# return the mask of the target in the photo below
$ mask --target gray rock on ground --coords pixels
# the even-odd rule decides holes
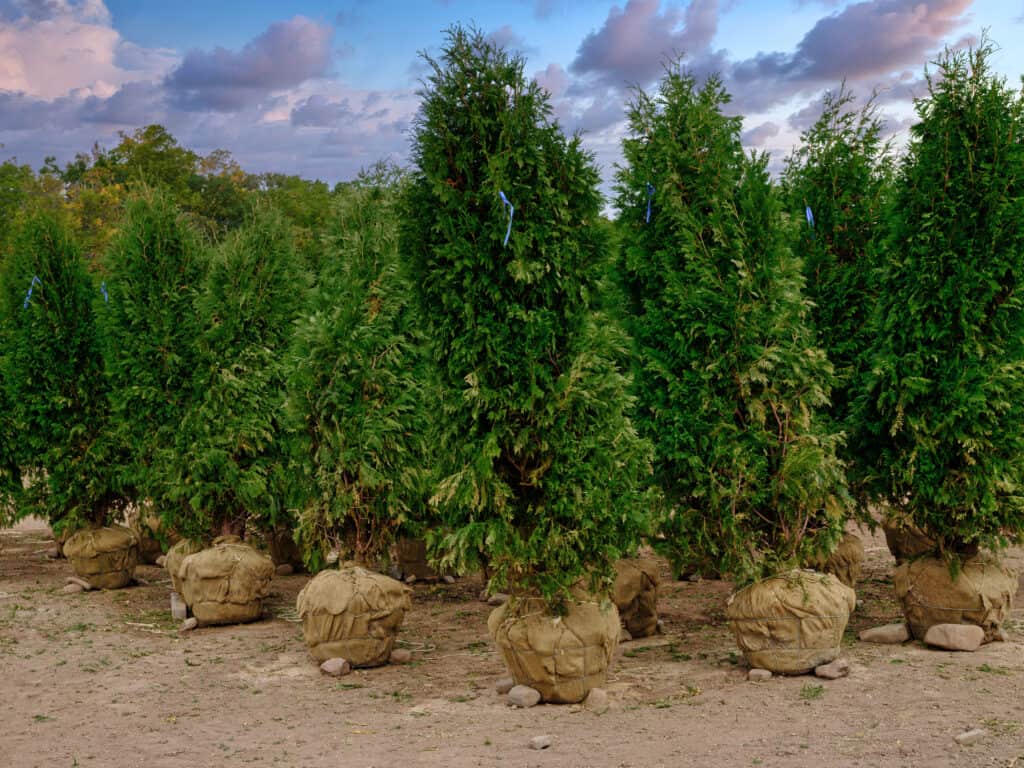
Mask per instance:
[[[179,629],[180,632],[188,632],[194,630],[198,625],[198,619],[194,617],[185,620],[181,625]]]
[[[177,592],[172,591],[170,594],[170,608],[172,617],[177,620],[182,621],[188,618],[188,608],[186,603]]]
[[[294,573],[294,568],[291,564],[287,563],[283,563],[276,566],[275,571],[275,576],[286,576],[290,575]]]
[[[910,633],[905,623],[899,623],[880,626],[861,631],[858,636],[861,641],[867,642],[891,644],[900,644],[905,642],[910,639]]]
[[[955,741],[962,746],[968,746],[976,743],[985,738],[988,734],[985,729],[973,729],[953,737]]]
[[[81,593],[85,591],[81,585],[77,583],[68,583],[63,588],[61,592],[69,594]]]
[[[406,664],[412,661],[412,653],[410,650],[402,648],[397,648],[392,651],[389,660],[391,664]]]
[[[984,630],[977,625],[955,624],[937,624],[930,627],[925,634],[924,642],[928,645],[948,650],[972,652],[977,650],[981,645],[984,639]]]
[[[610,703],[608,694],[603,688],[595,687],[590,690],[584,700],[583,704],[585,709],[601,715],[609,709]]]
[[[747,676],[748,680],[752,682],[761,682],[766,681],[772,678],[772,672],[765,669],[754,668],[749,670]]]
[[[815,675],[820,678],[833,680],[848,676],[850,671],[850,662],[846,659],[837,659],[830,663],[819,666],[815,668]]]
[[[549,735],[540,735],[531,738],[529,745],[531,749],[538,750],[548,749],[552,744],[552,737]]]
[[[338,657],[325,660],[320,666],[320,671],[324,674],[335,677],[347,675],[351,672],[351,666],[349,661],[343,658]]]
[[[92,585],[86,580],[76,576],[70,576],[66,578],[66,584],[75,584],[80,586],[84,592],[93,589]]]
[[[509,690],[507,700],[509,705],[524,708],[530,708],[537,705],[541,699],[541,694],[535,689],[531,687],[523,685],[515,685]]]
[[[500,695],[507,694],[515,685],[515,681],[509,677],[507,678],[502,678],[496,681],[495,686],[496,692]]]

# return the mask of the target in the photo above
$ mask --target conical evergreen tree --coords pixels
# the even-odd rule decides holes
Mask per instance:
[[[970,51],[949,51],[937,62],[938,76],[928,77],[928,95],[914,104],[920,121],[911,129],[911,142],[901,168],[876,321],[872,368],[866,376],[856,445],[873,471],[866,479],[874,493],[930,536],[950,556],[971,554],[980,547],[999,547],[1024,532],[1024,498],[1021,494],[1024,458],[1024,309],[1019,285],[1024,273],[1024,97],[991,71],[992,44],[986,40]]]
[[[107,367],[111,390],[110,398],[119,445],[124,457],[118,485],[129,498],[153,501],[157,513],[172,525],[184,515],[160,459],[161,453],[175,443],[176,433],[194,397],[193,384],[198,362],[198,326],[193,305],[204,275],[206,254],[198,235],[169,198],[161,193],[152,193],[129,202],[125,219],[106,251],[102,266],[108,299],[104,319]]]
[[[795,250],[803,258],[806,281],[805,294],[811,303],[811,318],[820,342],[837,372],[832,389],[830,413],[838,429],[846,429],[849,416],[850,388],[856,386],[859,371],[864,367],[865,351],[871,342],[869,322],[877,289],[874,272],[880,244],[886,234],[882,215],[892,193],[893,167],[889,143],[881,138],[884,124],[872,99],[859,109],[854,109],[855,96],[843,85],[838,92],[826,92],[820,117],[801,136],[800,144],[787,159],[782,184],[788,210],[795,221],[800,222]],[[856,462],[856,456],[847,456],[849,461]]]
[[[730,572],[743,580],[803,561],[812,547],[830,548],[837,536],[846,501],[842,467],[835,455],[837,438],[822,427],[819,411],[827,405],[831,369],[823,352],[814,344],[799,262],[790,251],[779,200],[767,177],[765,157],[744,157],[739,137],[741,120],[722,113],[729,98],[717,77],[700,86],[677,65],[669,67],[655,96],[639,93],[630,108],[630,137],[623,146],[627,165],[618,174],[618,206],[621,211],[625,277],[635,311],[629,326],[638,346],[638,421],[656,445],[656,474],[668,500],[658,543],[679,571],[693,567]]]
[[[182,534],[197,540],[225,533],[241,534],[249,522],[267,530],[286,519],[284,500],[284,465],[287,459],[284,425],[286,351],[295,319],[305,303],[307,282],[298,265],[288,222],[276,210],[258,207],[244,227],[230,234],[214,254],[194,307],[199,326],[197,366],[192,381],[193,399],[188,403],[174,440],[160,451],[160,464],[164,468],[168,496],[178,502],[184,514],[174,525]]]
[[[608,587],[614,559],[635,547],[646,519],[640,479],[645,470],[646,450],[626,416],[626,380],[607,358],[603,327],[592,310],[604,240],[597,224],[601,203],[596,168],[577,138],[567,139],[551,119],[546,94],[523,76],[523,59],[509,56],[476,31],[451,29],[440,60],[426,59],[431,67],[414,133],[415,172],[406,197],[401,242],[439,369],[436,448],[444,478],[435,497],[450,531],[443,544],[449,561],[462,565],[482,551],[495,569],[491,585],[540,594],[555,608],[575,582],[589,574],[592,588]]]
[[[315,311],[299,321],[292,350],[289,405],[301,436],[303,478],[298,527],[299,539],[312,566],[321,566],[331,550],[365,565],[386,550],[397,530],[422,506],[425,427],[422,399],[421,340],[417,336],[409,310],[411,289],[399,270],[397,202],[402,183],[390,169],[379,168],[338,192],[332,219],[322,245],[324,254]]]
[[[102,350],[93,307],[97,294],[71,232],[54,212],[43,212],[30,215],[16,227],[11,257],[5,262],[2,302],[4,351],[2,379],[11,441],[4,449],[10,480],[17,481],[20,467],[31,482],[23,492],[19,484],[10,489],[18,499],[18,514],[30,513],[44,515],[59,532],[90,524],[102,524],[115,512],[117,497],[111,490],[107,392],[103,375]]]

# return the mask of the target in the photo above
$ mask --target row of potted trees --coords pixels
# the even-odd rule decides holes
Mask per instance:
[[[595,161],[553,121],[547,95],[524,75],[524,64],[473,30],[453,28],[424,85],[409,177],[356,182],[327,241],[339,257],[312,277],[296,263],[284,224],[264,210],[208,258],[176,211],[157,194],[137,202],[102,264],[101,300],[54,215],[31,218],[5,268],[3,387],[21,441],[5,464],[62,523],[101,522],[126,499],[145,499],[186,541],[168,555],[169,569],[195,610],[217,587],[192,592],[186,581],[215,583],[243,561],[237,538],[253,520],[269,530],[292,522],[315,570],[333,550],[358,563],[317,575],[298,601],[315,654],[335,653],[345,631],[361,639],[392,633],[409,603],[405,589],[363,569],[398,527],[430,509],[427,536],[440,568],[487,568],[490,588],[514,595],[491,616],[489,627],[513,675],[552,701],[578,701],[602,679],[617,642],[620,619],[609,597],[619,563],[647,539],[680,572],[729,573],[741,587],[728,606],[739,643],[752,663],[785,672],[805,671],[834,657],[855,597],[838,579],[801,569],[834,553],[850,515],[910,522],[942,560],[902,564],[896,580],[916,637],[933,622],[919,607],[938,603],[942,620],[979,622],[993,638],[1013,592],[954,598],[951,591],[1004,571],[988,556],[1020,537],[1024,524],[1020,503],[1024,312],[1015,289],[1021,267],[1022,99],[989,71],[990,43],[943,56],[898,169],[883,142],[874,107],[852,112],[846,90],[827,98],[822,116],[787,164],[781,189],[769,180],[766,156],[745,154],[724,87],[715,77],[700,85],[678,65],[670,65],[655,94],[636,92],[616,185],[617,223],[603,224]],[[46,398],[22,397],[26,370],[45,371]],[[922,592],[939,574],[964,576],[938,602]],[[252,560],[252,598],[263,590],[272,573]],[[63,339],[61,317],[102,319],[75,323],[75,339]],[[208,564],[188,547],[219,553]],[[806,621],[810,606],[828,621]],[[280,439],[286,417],[294,440]]]

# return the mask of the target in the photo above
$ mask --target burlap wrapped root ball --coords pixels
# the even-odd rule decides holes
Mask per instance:
[[[165,567],[168,572],[172,585],[173,590],[182,595],[183,589],[180,573],[180,568],[187,556],[200,552],[206,547],[202,542],[190,539],[182,539],[170,547],[165,557]]]
[[[268,593],[275,570],[272,560],[248,545],[235,541],[216,543],[211,547],[185,557],[179,570],[182,597],[199,623],[203,625],[246,623],[258,619],[262,611],[262,600]]]
[[[136,534],[140,543],[140,563],[155,564],[159,557],[164,554],[161,538],[172,545],[180,539],[172,531],[163,530],[160,518],[155,514],[150,503],[145,503],[141,506],[133,504],[128,507],[125,517],[128,525]]]
[[[894,516],[882,521],[881,525],[884,533],[888,549],[895,559],[897,564],[902,563],[933,552],[936,546],[935,542],[922,531],[904,519]]]
[[[1001,565],[990,556],[984,555],[964,561],[956,581],[952,578],[947,561],[935,558],[923,558],[899,565],[894,572],[894,583],[897,599],[901,602],[907,623],[914,638],[923,639],[928,629],[935,624],[975,624],[984,630],[984,642],[990,642],[998,636],[1001,625],[1009,617],[1018,584],[1017,573]]]
[[[355,566],[347,566],[337,570],[325,570],[316,575],[299,593],[296,605],[298,614],[302,620],[305,639],[313,657],[320,661],[340,657],[348,660],[352,667],[372,667],[387,663],[393,649],[397,632],[411,606],[411,590],[393,578]]]
[[[750,667],[765,669],[781,674],[802,674],[839,657],[843,633],[856,602],[855,592],[834,576],[809,570],[794,570],[750,585],[731,595],[727,604],[727,615],[738,646]]]
[[[115,589],[125,587],[131,580],[139,560],[139,539],[131,529],[121,526],[107,526],[109,527],[83,529],[72,534],[64,544],[63,551],[77,576],[87,581],[94,589]]]
[[[836,576],[842,583],[851,588],[855,589],[857,583],[860,578],[865,557],[865,549],[860,537],[852,533],[845,533],[837,547],[829,556],[817,558],[808,565],[813,569]]]
[[[612,601],[596,602],[582,601],[573,603],[565,616],[551,615],[544,600],[536,598],[514,598],[492,611],[488,620],[488,628],[516,684],[528,685],[540,692],[543,701],[555,703],[576,703],[582,701],[592,688],[604,686],[608,667],[618,643],[620,625],[619,612]]]
[[[657,631],[658,619],[657,606],[659,579],[658,566],[656,561],[649,559],[622,559],[615,564],[616,576],[612,592],[612,598],[619,612],[621,623],[633,638],[652,636]]]

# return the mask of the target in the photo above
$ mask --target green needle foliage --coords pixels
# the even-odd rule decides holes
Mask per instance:
[[[194,302],[199,326],[197,367],[192,382],[193,399],[185,404],[185,413],[172,442],[161,452],[160,463],[165,469],[168,495],[184,513],[173,525],[184,536],[200,540],[224,533],[242,534],[248,523],[266,531],[287,520],[284,502],[284,468],[287,458],[284,424],[286,349],[296,317],[304,305],[307,281],[300,269],[288,221],[272,208],[258,207],[242,228],[230,234],[212,256],[202,290]]]
[[[815,344],[800,262],[791,252],[780,202],[768,179],[765,156],[744,157],[740,139],[741,119],[722,114],[730,98],[715,76],[701,87],[675,64],[668,68],[656,96],[638,92],[629,110],[630,137],[624,142],[625,167],[618,173],[617,186],[624,252],[623,272],[633,311],[630,327],[638,349],[639,424],[656,444],[656,472],[668,505],[656,544],[680,571],[697,568],[731,572],[742,582],[803,561],[812,550],[832,548],[848,503],[842,466],[835,455],[838,438],[824,427],[820,412],[827,406],[832,371],[824,353]],[[654,187],[651,217],[647,222],[648,183]]]
[[[590,588],[600,592],[610,584],[614,560],[635,548],[646,523],[647,496],[641,484],[649,454],[626,415],[628,382],[608,357],[622,349],[613,329],[593,311],[606,241],[598,222],[601,203],[594,161],[552,121],[546,94],[523,76],[523,59],[509,56],[476,31],[452,28],[439,60],[425,57],[432,70],[423,90],[423,103],[414,128],[414,174],[406,194],[401,243],[431,341],[439,379],[434,441],[442,477],[435,496],[448,530],[441,543],[444,564],[465,567],[482,554],[493,567],[492,589],[508,586],[544,597],[557,610],[573,585],[588,575]],[[515,209],[510,238],[504,246],[510,215],[499,194],[503,192]]]
[[[380,168],[339,192],[322,248],[324,252],[316,310],[298,323],[292,351],[289,405],[300,436],[302,486],[297,536],[312,569],[323,567],[329,552],[336,551],[345,559],[367,564],[386,551],[397,530],[422,506],[424,453],[426,421],[422,401],[421,345],[408,310],[411,292],[399,269],[397,204],[402,181],[392,169]]]
[[[55,213],[43,212],[26,217],[14,231],[11,257],[6,261],[2,284],[4,354],[2,360],[7,439],[4,462],[9,484],[7,490],[16,496],[19,515],[30,513],[45,516],[58,532],[90,524],[102,524],[116,513],[116,497],[110,490],[110,446],[105,434],[108,424],[108,403],[103,371],[102,349],[93,307],[97,292],[87,272],[79,248],[69,230]],[[18,466],[31,482],[23,492],[20,486]]]
[[[880,298],[872,369],[866,377],[857,446],[873,470],[866,481],[875,494],[937,541],[940,550],[953,558],[969,555],[980,547],[998,547],[1020,537],[1024,523],[1021,483],[1024,460],[1024,311],[1019,283],[1024,271],[1024,97],[991,72],[992,44],[984,39],[976,49],[947,53],[937,62],[938,77],[928,77],[928,95],[915,103],[920,122],[912,128],[910,146],[901,168]]]
[[[873,271],[879,246],[885,235],[883,211],[892,193],[893,166],[889,142],[882,139],[883,122],[872,99],[855,110],[855,96],[843,85],[838,92],[826,92],[820,117],[801,136],[801,143],[786,160],[782,183],[788,211],[799,224],[796,250],[803,258],[806,281],[805,294],[811,303],[811,318],[818,337],[837,373],[832,389],[830,412],[838,429],[844,429],[849,418],[849,400],[871,339],[868,325],[876,291]],[[813,226],[806,220],[806,208],[812,209]]]
[[[152,193],[129,202],[123,224],[113,238],[102,262],[109,296],[105,314],[106,359],[111,391],[110,397],[119,443],[124,455],[119,484],[125,495],[136,500],[150,499],[157,513],[172,526],[186,515],[160,461],[160,451],[174,445],[178,429],[194,397],[193,384],[199,360],[196,340],[200,332],[193,305],[204,275],[206,254],[198,235],[170,199],[162,193]]]

